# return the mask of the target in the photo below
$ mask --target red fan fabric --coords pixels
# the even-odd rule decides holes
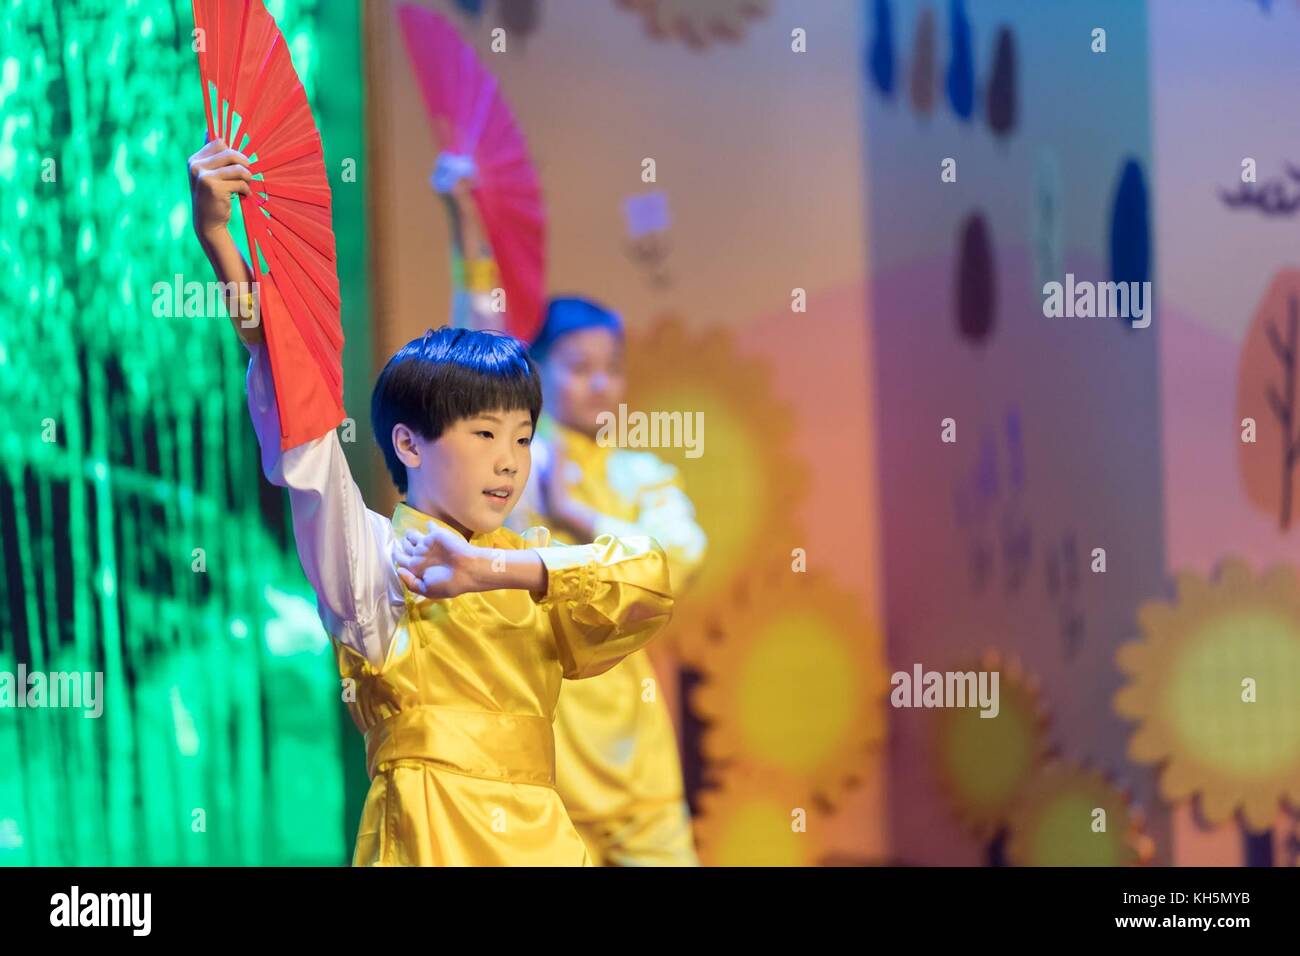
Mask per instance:
[[[260,308],[279,408],[282,450],[319,438],[343,421],[341,304],[331,212],[331,198],[319,132],[281,31],[260,0],[192,0],[194,20],[200,38],[198,59],[210,138],[220,138],[252,159],[253,196],[240,199],[253,273],[260,290]]]
[[[412,5],[400,5],[397,12],[405,43],[435,132],[442,129],[450,141],[438,143],[440,150],[471,156],[476,166],[473,196],[498,265],[506,297],[504,330],[528,343],[540,328],[544,281],[545,216],[539,179],[528,154],[527,145],[496,80],[447,20],[430,10]]]

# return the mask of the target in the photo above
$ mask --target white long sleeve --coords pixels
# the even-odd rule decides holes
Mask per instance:
[[[282,453],[278,412],[268,354],[264,345],[249,345],[250,359],[247,381],[249,411],[260,446],[263,472],[272,484],[288,489],[297,551],[305,573],[317,596],[319,615],[331,637],[365,657],[376,667],[381,666],[404,607],[403,589],[393,562],[394,534],[390,520],[368,509],[352,477],[336,431]]]
[[[672,585],[676,594],[683,594],[703,560],[707,547],[707,536],[698,523],[694,506],[684,489],[678,469],[649,452],[620,450],[610,456],[607,468],[607,480],[624,498],[635,503],[636,519],[629,522],[602,513],[594,523],[595,535],[610,534],[620,537],[643,534],[654,538],[666,553],[671,571]]]

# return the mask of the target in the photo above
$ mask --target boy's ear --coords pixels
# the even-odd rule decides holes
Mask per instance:
[[[401,423],[397,423],[393,428],[391,438],[398,459],[409,468],[419,467],[421,460],[420,450],[416,440],[416,436],[412,429]]]

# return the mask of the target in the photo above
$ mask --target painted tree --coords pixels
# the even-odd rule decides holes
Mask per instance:
[[[736,43],[743,39],[749,20],[767,16],[771,7],[771,0],[617,0],[619,6],[638,13],[644,18],[647,31],[655,38],[663,40],[678,39],[694,50],[703,51],[716,42]]]
[[[1244,182],[1233,192],[1220,188],[1219,195],[1222,202],[1230,209],[1252,209],[1267,217],[1284,217],[1293,215],[1300,207],[1300,185],[1300,169],[1287,162],[1285,178],[1277,178],[1256,185],[1253,175],[1250,181]],[[1299,190],[1291,193],[1292,188]]]
[[[1111,279],[1116,282],[1149,282],[1151,275],[1151,237],[1148,192],[1140,163],[1135,158],[1128,158],[1121,168],[1112,209],[1110,228],[1109,258]]]
[[[1297,387],[1297,364],[1300,360],[1300,270],[1286,268],[1275,275],[1254,313],[1244,341],[1239,364],[1237,418],[1242,434],[1235,435],[1243,484],[1249,501],[1258,509],[1276,517],[1282,531],[1290,526],[1297,483],[1296,465],[1300,457],[1300,391]],[[1249,419],[1254,426],[1240,424]]]
[[[888,0],[875,0],[873,11],[873,39],[868,55],[868,72],[875,85],[886,98],[892,96],[894,85],[894,48],[891,9]]]
[[[1014,37],[1010,29],[1004,26],[999,31],[995,47],[994,60],[987,93],[987,118],[991,131],[998,136],[1008,136],[1016,127],[1018,107],[1017,72],[1017,58]]]
[[[919,14],[914,41],[910,72],[910,99],[914,111],[920,115],[927,115],[933,110],[936,90],[936,28],[933,10],[927,6]]]
[[[1031,244],[1035,265],[1035,283],[1032,289],[1035,297],[1041,295],[1042,286],[1047,282],[1060,279],[1064,269],[1064,232],[1061,172],[1055,152],[1048,146],[1039,155],[1035,166],[1031,212]]]
[[[974,72],[970,23],[966,13],[963,0],[950,0],[950,55],[946,86],[949,102],[955,114],[962,120],[969,120],[973,113],[974,101]]]
[[[540,18],[540,0],[499,0],[499,14],[502,25],[511,36],[527,37],[536,31]]]
[[[959,230],[955,299],[958,332],[964,340],[973,345],[983,345],[991,333],[995,322],[996,302],[996,278],[991,239],[984,216],[977,212],[967,216]]]

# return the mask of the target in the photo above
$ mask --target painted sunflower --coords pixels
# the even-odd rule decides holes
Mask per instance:
[[[1259,831],[1272,827],[1283,799],[1300,806],[1300,596],[1294,568],[1280,565],[1256,577],[1240,559],[1227,559],[1214,581],[1188,573],[1177,577],[1177,602],[1151,601],[1138,610],[1142,638],[1119,647],[1116,662],[1130,680],[1114,697],[1115,712],[1137,724],[1129,745],[1129,756],[1140,764],[1164,764],[1159,783],[1161,795],[1170,802],[1196,796],[1204,819],[1218,825],[1239,812],[1248,829]]]
[[[934,710],[932,753],[939,782],[957,819],[978,839],[989,840],[1006,824],[1011,807],[1048,753],[1047,717],[1041,705],[1037,682],[1026,676],[1017,660],[1004,658],[996,651],[988,651],[979,662],[958,671],[998,671],[999,677],[997,717],[981,717],[978,707],[941,708]]]
[[[1016,866],[1127,866],[1148,862],[1154,854],[1154,842],[1143,832],[1143,821],[1134,809],[1129,796],[1100,772],[1055,759],[1041,767],[1026,784],[1013,803],[1008,816],[1007,861]]]
[[[828,843],[825,828],[828,810],[810,798],[799,782],[778,773],[765,772],[733,764],[719,772],[720,787],[701,793],[694,824],[698,852],[702,864],[708,866],[817,866],[825,854]]]
[[[733,606],[723,637],[700,666],[704,678],[693,691],[691,706],[708,724],[701,742],[706,758],[718,763],[733,762],[786,775],[830,802],[865,774],[865,755],[882,743],[885,729],[885,698],[888,687],[881,634],[867,621],[857,600],[829,583],[825,577],[778,566],[761,575],[745,600]]]
[[[773,398],[770,368],[761,360],[740,355],[733,334],[723,327],[694,333],[677,317],[663,317],[644,330],[629,336],[627,371],[630,409],[701,413],[704,426],[702,452],[692,459],[683,449],[657,449],[655,454],[678,468],[708,542],[705,558],[687,591],[675,602],[673,622],[666,634],[683,660],[692,664],[709,653],[739,596],[738,589],[754,569],[807,543],[793,516],[807,489],[808,477],[805,463],[791,448],[794,425],[791,409]]]

